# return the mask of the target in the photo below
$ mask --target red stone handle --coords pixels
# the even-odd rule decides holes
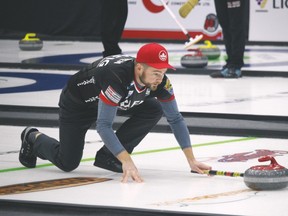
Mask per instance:
[[[274,157],[267,155],[269,156],[263,156],[258,159],[259,162],[270,161],[271,161],[272,164],[278,164]]]
[[[258,161],[260,162],[271,161],[271,164],[267,166],[263,167],[261,165],[262,169],[282,169],[286,168],[282,166],[278,164],[278,163],[274,157],[270,156],[263,156],[259,158]]]

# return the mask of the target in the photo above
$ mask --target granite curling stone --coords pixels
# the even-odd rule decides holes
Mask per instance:
[[[209,60],[218,59],[220,57],[221,53],[221,52],[218,46],[213,45],[211,41],[207,40],[205,40],[204,43],[205,44],[207,45],[199,46],[199,48],[203,55],[208,57]]]
[[[244,174],[244,183],[250,188],[254,190],[278,190],[287,187],[288,183],[288,169],[278,164],[274,157],[269,156],[265,156],[258,159],[259,162],[269,161],[270,159],[271,163],[270,165],[262,165],[254,166],[246,170]]]
[[[208,58],[207,56],[203,56],[202,52],[198,49],[192,49],[188,50],[188,51],[192,52],[181,57],[181,64],[183,67],[190,68],[202,68],[207,66],[208,62]]]
[[[38,38],[36,38],[36,34],[34,33],[27,33],[23,39],[19,41],[19,48],[24,51],[34,51],[41,50],[43,46],[43,41]]]

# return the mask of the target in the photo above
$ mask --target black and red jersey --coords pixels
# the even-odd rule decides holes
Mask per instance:
[[[140,89],[136,86],[134,75],[134,62],[135,58],[123,55],[114,55],[96,61],[78,72],[71,77],[68,83],[68,88],[72,95],[84,104],[95,103],[101,98],[105,103],[113,106],[117,106],[125,110],[142,103],[147,97],[155,97],[162,101],[168,101],[174,99],[174,95],[172,86],[167,76],[165,75],[161,84],[158,86],[156,91],[152,91],[148,88]]]

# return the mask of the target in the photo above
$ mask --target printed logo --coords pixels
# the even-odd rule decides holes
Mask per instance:
[[[92,76],[90,80],[85,80],[79,83],[77,83],[77,86],[84,86],[90,84],[95,84],[95,80],[94,75],[93,78]]]
[[[145,95],[145,97],[149,95],[150,95],[151,90],[148,88],[147,89]]]
[[[214,14],[208,14],[206,17],[206,19],[204,25],[204,29],[209,32],[215,32],[217,29],[219,25],[219,23],[216,15]]]
[[[259,5],[261,9],[264,9],[267,3],[267,0],[256,0],[257,4]]]
[[[239,1],[233,1],[231,2],[227,2],[227,7],[230,8],[237,8],[241,6],[241,2]]]
[[[167,57],[168,59],[167,55],[168,56],[166,52],[163,50],[162,49],[159,53],[159,59],[162,61],[167,61]]]
[[[257,4],[260,8],[261,9],[257,9],[254,11],[258,12],[262,12],[260,13],[264,12],[268,12],[267,8],[266,10],[267,0],[256,0]]]
[[[134,91],[132,90],[130,90],[127,95],[126,98],[128,98],[132,95]]]
[[[127,61],[133,60],[130,58],[123,58],[121,59],[120,59],[114,62],[114,64],[121,64]]]
[[[144,5],[147,10],[153,13],[158,13],[164,10],[164,6],[162,5],[155,4],[154,1],[150,0],[142,0],[142,1]],[[161,1],[156,1],[159,2]]]
[[[274,157],[277,156],[281,156],[285,154],[288,154],[288,151],[276,150],[257,149],[257,150],[249,152],[235,153],[237,154],[230,155],[226,155],[217,161],[220,162],[245,162],[249,160],[259,158],[259,157],[269,155]]]
[[[85,100],[85,103],[90,103],[95,101],[99,99],[99,97],[97,96],[93,97],[91,97]]]
[[[169,79],[167,77],[166,83],[164,87],[164,89],[166,89],[172,96],[174,94],[172,85]]]

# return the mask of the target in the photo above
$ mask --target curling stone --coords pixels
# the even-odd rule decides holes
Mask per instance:
[[[188,51],[192,52],[181,57],[181,64],[183,67],[192,68],[202,68],[206,66],[207,66],[208,62],[208,57],[203,55],[201,51],[198,49],[189,49]]]
[[[213,45],[211,41],[207,40],[206,40],[203,42],[207,45],[199,46],[199,48],[200,50],[204,56],[207,56],[209,60],[216,59],[220,57],[221,53],[221,52],[218,46]]]
[[[271,165],[262,165],[254,166],[246,170],[244,174],[244,181],[247,186],[252,189],[257,190],[276,190],[281,189],[287,187],[288,183],[288,169],[278,164],[274,157],[269,156],[265,156],[258,159],[259,162],[267,161],[271,161]]]
[[[34,33],[27,33],[23,39],[19,41],[19,47],[21,50],[28,51],[34,51],[41,50],[43,46],[43,42],[38,38],[34,37],[37,35]]]

